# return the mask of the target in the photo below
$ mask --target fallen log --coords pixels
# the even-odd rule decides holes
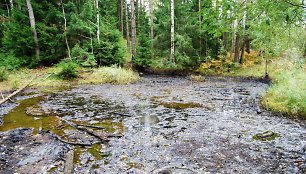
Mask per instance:
[[[7,101],[8,100],[13,97],[24,89],[31,84],[33,80],[34,80],[36,76],[34,77],[26,84],[19,89],[8,96],[2,100],[0,101],[0,105]]]
[[[69,121],[62,118],[60,118],[61,120],[65,122],[72,127],[78,130],[83,131],[94,137],[98,139],[103,143],[105,142],[109,142],[111,140],[108,140],[106,136],[102,136],[91,130],[90,130],[83,126],[78,126],[77,124],[70,122]]]
[[[80,146],[84,147],[87,146],[91,146],[98,143],[99,142],[91,143],[85,143],[73,142],[65,140],[54,134],[53,137],[56,137],[54,138],[61,142],[67,144],[75,146]]]
[[[105,129],[105,127],[92,125],[78,124],[75,125],[80,126],[86,127],[98,129]]]
[[[109,112],[112,114],[123,116],[128,117],[132,117],[132,115],[122,113],[114,112]]]

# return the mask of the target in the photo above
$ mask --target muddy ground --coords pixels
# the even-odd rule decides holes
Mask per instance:
[[[0,128],[0,173],[64,173],[67,168],[67,164],[70,159],[67,154],[73,151],[73,173],[158,173],[163,174],[180,173],[184,174],[197,173],[306,173],[306,126],[305,122],[288,119],[272,113],[260,107],[260,95],[266,91],[268,85],[259,81],[246,79],[215,77],[206,78],[204,82],[198,82],[181,77],[172,77],[150,76],[142,78],[139,83],[127,85],[106,85],[82,86],[62,91],[54,91],[46,93],[35,90],[27,90],[23,96],[18,97],[16,103],[8,103],[0,107],[3,124]],[[108,142],[99,143],[99,138],[67,125],[63,119],[75,124],[89,125],[99,127],[90,129],[100,135],[117,135],[114,137],[107,137]],[[91,146],[76,146],[59,141],[58,137],[66,141],[82,144],[94,144]]]

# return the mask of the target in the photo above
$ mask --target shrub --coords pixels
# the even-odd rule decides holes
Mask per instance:
[[[77,64],[73,62],[69,61],[70,62],[62,62],[58,64],[58,67],[61,69],[59,73],[57,74],[59,78],[63,79],[64,80],[71,80],[78,77],[77,68]]]
[[[23,65],[25,64],[25,63],[24,59],[16,57],[15,57],[13,53],[0,53],[0,67],[4,67],[8,70],[15,70],[19,68]]]
[[[8,79],[8,73],[6,69],[4,68],[0,68],[0,82],[4,81]]]

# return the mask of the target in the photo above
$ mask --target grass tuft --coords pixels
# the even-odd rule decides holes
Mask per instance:
[[[94,69],[94,71],[90,74],[86,74],[82,76],[83,79],[79,81],[82,84],[99,84],[104,83],[123,84],[127,84],[137,82],[139,79],[139,75],[131,70],[123,69],[125,68],[115,67],[100,67],[102,68]]]

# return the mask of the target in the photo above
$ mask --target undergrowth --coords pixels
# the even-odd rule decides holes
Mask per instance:
[[[123,84],[127,84],[132,83],[138,81],[139,77],[137,73],[136,73],[131,70],[126,69],[118,67],[101,67],[97,69],[92,70],[94,71],[93,72],[89,74],[84,74],[82,77],[84,78],[79,82],[82,84],[97,84],[106,83]]]

